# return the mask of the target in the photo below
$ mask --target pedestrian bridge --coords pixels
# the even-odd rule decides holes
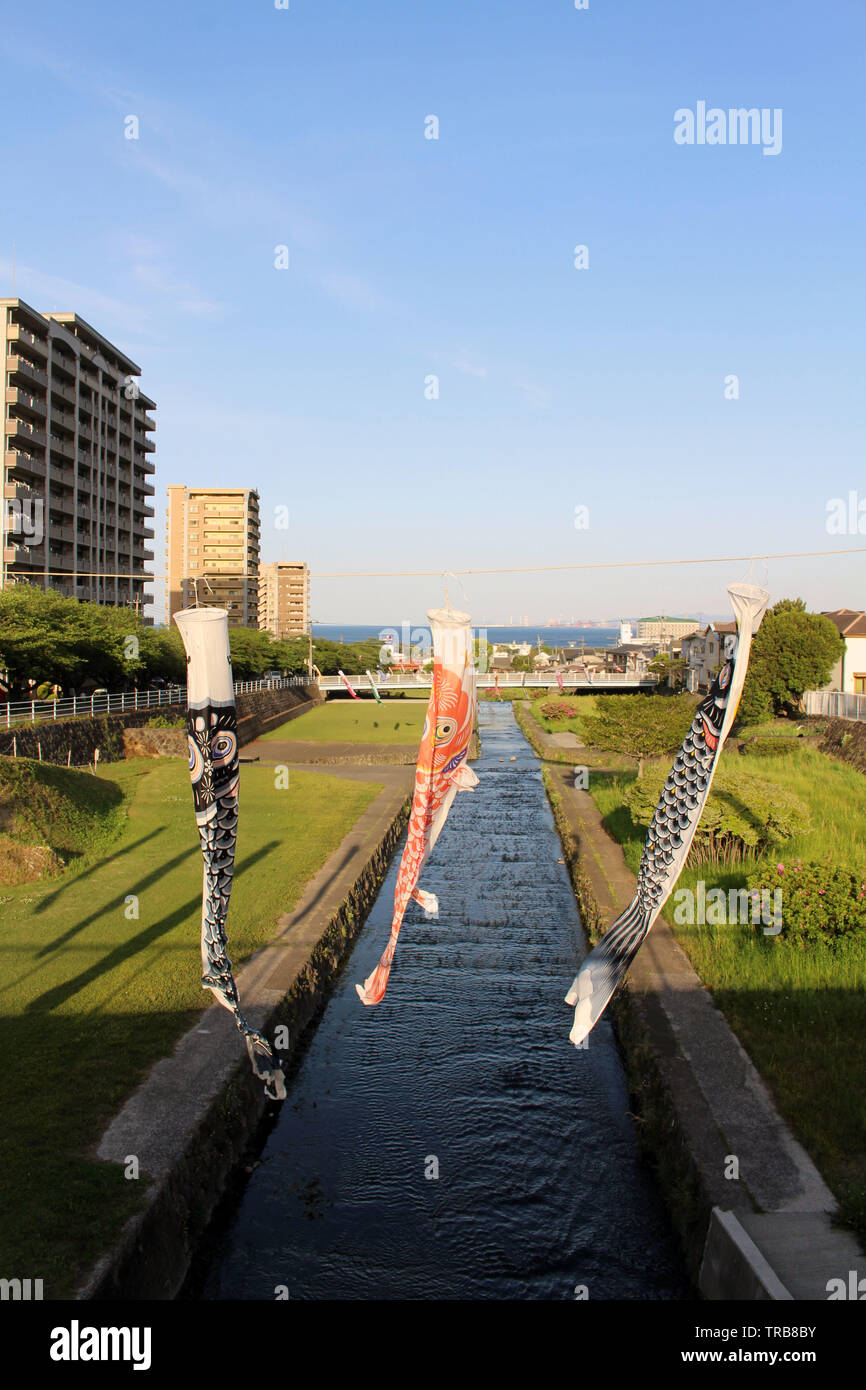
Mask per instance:
[[[616,692],[627,690],[652,689],[658,687],[659,679],[656,675],[640,675],[606,672],[597,674],[562,674],[562,688],[564,693],[593,691]],[[478,688],[491,691],[497,688],[503,690],[524,689],[528,695],[537,690],[560,691],[556,675],[503,672],[478,672],[476,678]],[[423,672],[416,675],[374,677],[376,689],[383,694],[430,689],[432,682],[431,672]],[[322,692],[345,691],[346,685],[340,676],[318,677],[317,684]],[[353,690],[360,695],[369,694],[372,688],[371,679],[366,675],[354,675],[346,677]]]

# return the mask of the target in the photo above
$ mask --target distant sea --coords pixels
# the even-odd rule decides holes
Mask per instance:
[[[619,628],[556,627],[496,626],[486,628],[473,624],[473,633],[477,637],[486,632],[487,640],[493,643],[515,642],[536,644],[539,636],[543,645],[554,647],[576,647],[583,641],[586,647],[610,647],[617,644]],[[384,632],[396,633],[399,639],[403,640],[402,627],[383,623],[379,625],[343,625],[313,624],[314,635],[324,640],[349,643],[378,638]],[[419,629],[430,632],[425,624],[412,625],[407,635],[409,642]]]

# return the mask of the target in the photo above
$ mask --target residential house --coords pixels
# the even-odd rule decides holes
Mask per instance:
[[[866,613],[858,610],[844,609],[824,612],[823,615],[832,621],[845,642],[845,650],[833,670],[830,681],[823,689],[829,691],[838,691],[856,694],[866,694]]]
[[[737,628],[735,622],[718,622],[709,624],[702,630],[682,638],[682,658],[685,663],[684,678],[685,688],[690,691],[708,690],[719,668],[733,653],[736,643]]]

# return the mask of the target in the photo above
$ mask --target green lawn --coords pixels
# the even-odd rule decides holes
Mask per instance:
[[[99,780],[115,784],[125,796],[128,814],[114,843],[80,859],[61,879],[0,890],[0,1025],[3,1041],[0,1107],[4,1120],[0,1142],[0,1267],[7,1276],[44,1278],[46,1298],[66,1296],[143,1198],[144,1183],[125,1180],[119,1167],[95,1162],[91,1155],[105,1125],[155,1060],[165,1055],[213,996],[201,989],[199,943],[202,865],[186,765],[181,761],[137,760],[104,768]],[[277,917],[295,905],[304,887],[381,788],[318,773],[292,772],[289,789],[276,789],[273,768],[242,767],[238,859],[228,924],[231,957],[236,966],[270,938]],[[138,917],[128,917],[130,895],[137,899]]]
[[[390,745],[419,745],[425,719],[426,703],[406,702],[396,707],[389,702],[379,707],[374,700],[356,701],[350,699],[329,701],[263,735],[265,740],[283,741],[344,742]]]
[[[800,951],[750,925],[681,925],[673,922],[674,898],[663,913],[691,961],[772,1090],[779,1108],[815,1161],[862,1240],[866,1237],[866,974],[866,938],[855,939],[834,950],[820,943]],[[802,743],[787,758],[749,757],[749,771],[792,790],[810,806],[812,826],[763,862],[827,859],[866,872],[866,781],[862,774]],[[589,788],[611,834],[622,843],[629,868],[637,872],[646,832],[633,824],[622,797],[635,774],[591,774]],[[754,863],[736,870],[709,866],[685,869],[676,887],[693,889],[701,878],[709,888],[741,888]],[[726,767],[736,766],[739,754],[723,752]]]

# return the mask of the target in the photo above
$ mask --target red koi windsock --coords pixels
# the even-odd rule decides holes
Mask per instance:
[[[472,790],[479,780],[467,762],[475,715],[475,676],[469,615],[449,609],[428,611],[433,643],[434,661],[433,681],[416,768],[414,796],[409,820],[407,840],[397,878],[391,934],[379,964],[362,985],[355,985],[363,1004],[376,1005],[384,998],[402,920],[410,898],[415,900],[431,915],[439,911],[436,896],[417,888],[420,871],[436,842],[458,790]]]
[[[348,679],[341,669],[338,673],[353,699],[359,699],[359,697],[351,685]]]

